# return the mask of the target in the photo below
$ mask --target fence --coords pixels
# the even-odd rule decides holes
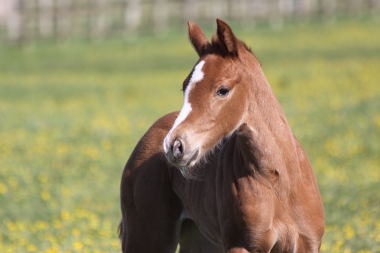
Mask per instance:
[[[380,0],[0,0],[0,40],[21,42],[47,38],[61,39],[71,37],[101,38],[110,35],[135,33],[146,30],[161,32],[179,24],[183,25],[188,20],[203,21],[219,17],[231,20],[244,22],[265,21],[277,23],[287,18],[309,18],[314,16],[333,17],[338,13],[357,15],[364,12],[380,13]]]

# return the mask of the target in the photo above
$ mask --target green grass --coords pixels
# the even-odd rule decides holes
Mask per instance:
[[[0,252],[118,252],[120,247],[116,232],[120,218],[119,203],[119,182],[123,167],[137,141],[152,123],[162,115],[181,108],[182,100],[181,84],[198,58],[188,42],[185,30],[171,33],[161,39],[148,34],[130,40],[110,39],[97,44],[74,41],[58,44],[36,44],[22,48],[0,47]],[[345,20],[330,24],[317,23],[287,24],[280,31],[261,26],[254,28],[233,26],[236,35],[248,44],[262,63],[264,71],[296,134],[307,151],[317,176],[325,207],[326,229],[322,252],[380,252],[380,34],[379,23],[369,20]],[[204,32],[211,38],[212,31],[208,29]]]

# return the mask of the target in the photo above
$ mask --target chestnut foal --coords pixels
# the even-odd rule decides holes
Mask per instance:
[[[174,252],[179,242],[181,253],[206,252],[319,252],[324,229],[324,215],[322,203],[316,180],[306,154],[291,130],[283,112],[270,87],[257,60],[244,43],[238,40],[227,23],[217,19],[217,31],[210,43],[196,24],[188,22],[190,40],[200,58],[183,84],[184,102],[181,111],[168,114],[156,121],[138,143],[124,169],[121,184],[121,200],[122,220],[120,226],[120,235],[123,253],[165,252]]]

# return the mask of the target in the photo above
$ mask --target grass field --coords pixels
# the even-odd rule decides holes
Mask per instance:
[[[30,45],[23,48],[0,47],[0,252],[119,252],[120,245],[117,236],[117,227],[121,216],[119,209],[119,182],[123,167],[137,141],[152,123],[162,115],[181,108],[182,101],[181,84],[198,58],[189,43],[185,29],[160,38],[148,34],[129,40],[114,39],[93,43],[74,41],[61,44],[46,44]],[[369,19],[338,21],[334,23],[307,23],[285,24],[281,31],[259,26],[254,29],[233,27],[236,34],[250,46],[261,61],[264,71],[292,126],[308,154],[317,176],[325,207],[326,231],[322,247],[322,252],[380,252],[380,22]],[[206,35],[211,38],[212,29],[206,29]]]

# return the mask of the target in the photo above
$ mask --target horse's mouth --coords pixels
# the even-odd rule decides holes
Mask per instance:
[[[172,152],[169,152],[165,154],[165,156],[169,163],[170,163],[176,167],[180,167],[182,168],[189,167],[193,166],[197,158],[199,153],[199,149],[196,149],[191,153],[187,155],[185,155],[181,158],[179,159],[173,156]]]

